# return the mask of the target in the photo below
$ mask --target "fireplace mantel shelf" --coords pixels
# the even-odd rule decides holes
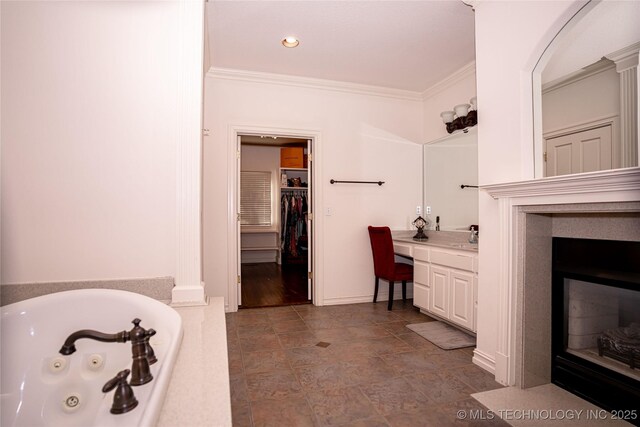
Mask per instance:
[[[484,190],[495,199],[562,195],[571,194],[596,193],[618,191],[640,191],[640,166],[622,169],[610,170],[543,178],[534,180],[485,185],[481,185],[480,189]]]

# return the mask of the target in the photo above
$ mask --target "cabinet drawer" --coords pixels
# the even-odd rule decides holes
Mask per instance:
[[[425,247],[417,247],[417,246],[413,248],[413,258],[416,260],[427,262],[429,261],[429,249]]]
[[[425,310],[428,310],[429,306],[430,293],[430,289],[426,287],[416,283],[414,283],[413,301],[414,305]]]
[[[427,286],[429,285],[429,265],[425,263],[416,260],[414,263],[414,283],[415,283]]]
[[[412,257],[412,246],[408,244],[394,243],[394,252],[397,254]]]
[[[469,271],[473,271],[474,263],[474,257],[472,256],[432,250],[430,255],[430,259],[431,263],[437,264],[463,270]]]

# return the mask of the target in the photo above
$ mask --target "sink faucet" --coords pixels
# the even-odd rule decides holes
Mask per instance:
[[[64,355],[71,355],[76,351],[75,342],[79,339],[90,339],[102,342],[117,342],[124,343],[131,340],[132,346],[132,355],[133,361],[132,370],[131,385],[140,385],[145,384],[153,379],[149,366],[156,361],[155,356],[149,342],[149,338],[157,333],[152,329],[146,330],[139,325],[141,320],[136,318],[132,322],[135,326],[129,331],[123,331],[112,334],[108,334],[93,330],[86,329],[77,331],[68,336],[59,352]]]

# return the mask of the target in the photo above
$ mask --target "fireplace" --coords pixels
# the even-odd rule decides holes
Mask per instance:
[[[551,378],[553,383],[608,410],[640,410],[640,242],[553,237],[552,243],[551,338],[552,361]]]

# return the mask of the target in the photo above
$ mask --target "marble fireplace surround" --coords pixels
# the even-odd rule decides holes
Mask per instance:
[[[498,342],[495,363],[496,380],[504,384],[521,388],[528,388],[551,383],[551,237],[565,237],[640,241],[640,167],[603,171],[480,187],[499,202],[499,251]]]

